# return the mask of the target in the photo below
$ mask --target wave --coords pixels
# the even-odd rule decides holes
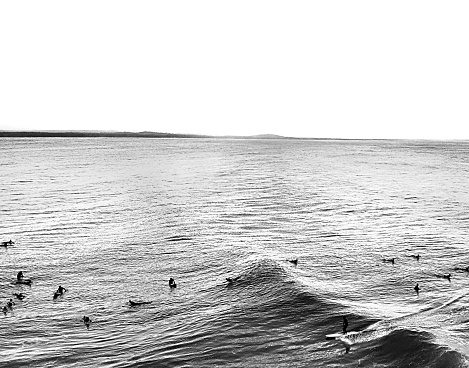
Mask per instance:
[[[234,281],[226,286],[229,291],[242,305],[242,312],[252,318],[240,318],[245,323],[253,323],[254,319],[258,325],[268,324],[272,328],[281,328],[293,324],[297,333],[310,332],[314,342],[319,344],[321,340],[330,349],[343,349],[342,345],[351,347],[351,354],[360,360],[365,366],[374,364],[392,367],[414,366],[419,367],[459,367],[468,366],[465,353],[456,345],[438,338],[438,329],[445,327],[441,321],[449,315],[454,316],[456,310],[461,309],[460,303],[468,294],[459,295],[440,305],[426,308],[410,314],[396,318],[380,320],[351,311],[345,305],[328,300],[310,285],[303,284],[294,272],[289,271],[295,267],[286,261],[282,262],[269,259],[260,259],[248,265],[237,275],[233,277]],[[347,315],[357,333],[335,342],[325,341],[325,335],[341,331],[342,315]],[[235,317],[232,321],[239,320]]]

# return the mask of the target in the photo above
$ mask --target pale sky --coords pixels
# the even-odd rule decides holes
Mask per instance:
[[[0,130],[96,130],[145,131],[223,135],[275,134],[295,137],[469,139],[469,1],[380,1],[333,1],[217,0],[111,1],[0,1]]]

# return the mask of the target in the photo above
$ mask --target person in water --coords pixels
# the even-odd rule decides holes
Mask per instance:
[[[444,278],[448,280],[451,281],[451,274],[450,273],[446,275],[443,275],[443,279]]]
[[[150,304],[153,302],[151,301],[133,301],[129,299],[129,304],[132,306],[136,306],[141,305]]]
[[[17,299],[21,300],[25,298],[25,295],[21,293],[15,293],[13,294]]]
[[[414,288],[414,289],[418,295],[420,288],[418,282],[415,287]]]
[[[64,295],[62,294],[68,290],[66,289],[60,285],[59,286],[57,290],[54,294],[54,297],[56,297],[60,295]]]
[[[345,334],[347,331],[348,324],[348,320],[347,320],[346,316],[343,316],[343,333]]]
[[[83,318],[82,319],[85,325],[89,325],[92,321],[88,316],[83,316]]]
[[[392,259],[383,259],[384,262],[388,262],[393,264],[393,266],[395,262],[395,258],[390,258]]]
[[[5,316],[7,314],[8,310],[7,306],[4,306],[2,309],[2,310]]]
[[[10,309],[12,309],[15,304],[11,298],[7,303],[7,307]]]
[[[420,258],[420,255],[418,254],[416,255],[411,255],[411,257],[415,258],[418,262]]]
[[[22,280],[24,277],[24,275],[22,271],[19,271],[17,275],[17,280]]]
[[[169,279],[169,284],[170,288],[176,288],[177,286],[174,279],[172,278]]]

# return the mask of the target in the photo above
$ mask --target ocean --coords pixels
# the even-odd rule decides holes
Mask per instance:
[[[0,242],[13,241],[13,246],[0,246],[0,298],[3,307],[11,297],[15,304],[0,314],[0,367],[456,367],[468,367],[469,347],[469,240],[469,141],[225,139],[61,138],[1,138],[0,143]],[[342,332],[343,315],[348,319],[348,330],[359,333],[328,341],[325,335]],[[15,283],[19,271],[32,280],[32,285]],[[60,284],[67,291],[54,299],[53,295]],[[170,289],[168,279],[173,277],[178,287]],[[134,306],[128,300],[152,302]],[[83,322],[83,315],[93,320],[87,327]],[[13,293],[21,293],[26,297],[19,301]]]

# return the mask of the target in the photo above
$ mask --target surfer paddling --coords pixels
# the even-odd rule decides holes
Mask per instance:
[[[395,262],[395,258],[385,259],[387,258],[383,259],[383,262],[388,263],[392,263],[394,266]]]
[[[227,277],[226,280],[230,285],[234,283],[234,281],[238,280],[241,277],[239,276],[233,278],[231,277]]]
[[[177,285],[174,279],[172,278],[170,278],[169,281],[169,287],[172,289],[177,287]]]
[[[150,304],[153,302],[151,301],[135,301],[129,300],[129,304],[132,306],[137,306],[141,305]]]
[[[411,257],[417,260],[418,262],[420,258],[420,255],[418,254],[416,255],[411,255]]]
[[[17,299],[22,300],[25,298],[25,295],[21,293],[13,293],[13,294]]]

